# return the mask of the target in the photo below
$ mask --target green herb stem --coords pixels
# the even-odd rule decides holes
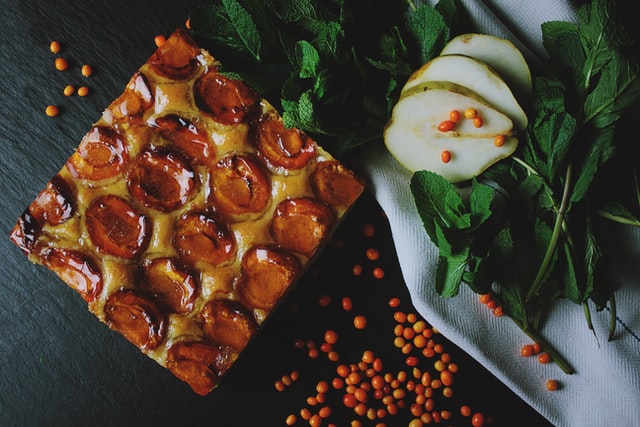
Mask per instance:
[[[543,351],[549,354],[556,365],[565,373],[569,375],[575,373],[575,370],[563,356],[545,339],[535,330],[524,327],[518,322],[515,322],[525,334],[529,336],[534,342],[538,343]]]
[[[604,218],[621,224],[633,226],[640,227],[640,220],[636,219],[627,218],[622,216],[613,214],[603,209],[600,209],[595,212],[599,215]]]
[[[610,315],[609,328],[608,341],[612,341],[615,335],[615,331],[617,316],[617,311],[616,304],[615,295],[616,294],[612,293],[609,299],[610,307]]]
[[[573,168],[571,163],[569,163],[566,173],[562,199],[561,204],[558,210],[551,238],[541,265],[533,282],[527,294],[526,300],[529,300],[538,293],[542,285],[543,279],[548,268],[554,252],[556,249],[561,231],[563,227],[565,213],[568,209],[570,202],[571,185]]]

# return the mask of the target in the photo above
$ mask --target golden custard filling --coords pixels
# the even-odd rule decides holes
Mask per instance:
[[[74,153],[23,213],[11,232],[11,239],[32,261],[50,269],[87,301],[89,310],[202,396],[214,388],[275,306],[322,246],[364,189],[363,182],[302,131],[285,128],[278,112],[247,85],[219,72],[220,63],[196,44],[184,30],[177,30],[133,75],[121,95],[112,102],[84,136]]]

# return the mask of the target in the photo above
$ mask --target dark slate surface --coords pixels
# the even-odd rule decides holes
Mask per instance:
[[[380,329],[388,333],[391,315],[386,303],[390,295],[406,296],[386,223],[368,194],[340,229],[344,238],[361,247],[348,253],[360,255],[372,242],[383,248],[386,275],[384,287],[362,293],[350,274],[351,259],[328,251],[317,261],[318,276],[306,276],[289,299],[303,308],[303,315],[292,320],[289,310],[280,309],[230,372],[223,384],[206,398],[196,396],[186,386],[94,318],[80,297],[44,268],[30,264],[7,237],[18,216],[62,165],[106,105],[120,93],[130,76],[154,50],[153,37],[157,34],[169,34],[184,23],[190,9],[203,1],[113,1],[77,0],[46,2],[31,0],[1,0],[0,51],[0,199],[0,254],[0,426],[59,426],[212,425],[220,426],[283,425],[287,414],[300,410],[318,379],[333,377],[334,366],[326,363],[313,364],[290,345],[295,337],[317,335],[344,319],[344,313],[318,312],[317,297],[325,293],[340,295],[360,292],[359,300],[372,323],[370,334],[344,338],[356,352],[375,345]],[[461,400],[495,416],[496,425],[507,425],[530,416],[540,426],[544,421],[472,361],[449,345],[459,364],[468,367],[457,388]],[[295,392],[279,393],[274,390],[273,381],[295,368],[304,375]],[[55,72],[48,42],[59,39],[71,68],[65,72]],[[63,97],[62,90],[66,84],[87,85],[93,90],[89,98]],[[378,223],[377,240],[358,243],[362,223]],[[49,119],[43,112],[47,104],[60,104],[61,116]],[[336,410],[333,421],[346,426],[354,415]],[[80,67],[84,62],[93,65],[95,75],[88,79],[81,76]],[[407,420],[399,417],[388,425],[407,425]],[[379,352],[391,349],[389,338]],[[341,407],[339,393],[331,406]]]

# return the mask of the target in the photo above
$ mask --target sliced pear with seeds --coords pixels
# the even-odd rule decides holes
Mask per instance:
[[[384,131],[384,140],[388,150],[402,165],[413,172],[420,170],[428,170],[439,174],[452,183],[462,182],[477,176],[496,162],[512,154],[516,148],[519,141],[513,135],[513,123],[510,118],[490,105],[478,95],[467,88],[448,82],[426,82],[414,87],[408,94],[397,103],[393,110],[392,116]],[[453,129],[445,132],[438,129],[439,124],[449,119],[451,110],[458,110],[462,116]],[[474,126],[471,119],[464,118],[463,111],[472,107],[483,120],[483,124],[479,129]],[[498,136],[504,141],[497,147],[495,141]]]
[[[491,35],[474,33],[469,33],[456,36],[448,42],[442,50],[441,55],[458,54],[470,56],[485,63],[495,70],[505,81],[517,97],[523,101],[528,102],[532,95],[532,78],[529,66],[521,51],[509,40]]]
[[[527,116],[508,86],[499,74],[486,64],[469,56],[453,54],[435,57],[413,73],[401,91],[401,98],[407,95],[408,91],[419,84],[431,81],[447,81],[468,88],[480,96],[497,109],[511,118],[518,132],[523,132],[528,123]]]

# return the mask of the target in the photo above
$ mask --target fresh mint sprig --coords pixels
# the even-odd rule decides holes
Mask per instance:
[[[271,0],[258,2],[247,0],[217,0],[191,11],[190,18],[193,35],[222,61],[225,67],[244,80],[282,111],[285,124],[303,129],[338,157],[343,157],[358,147],[374,141],[381,142],[383,129],[398,98],[400,89],[412,71],[440,51],[451,35],[451,29],[460,24],[464,16],[453,0],[442,0],[437,7],[417,6],[405,0]]]

